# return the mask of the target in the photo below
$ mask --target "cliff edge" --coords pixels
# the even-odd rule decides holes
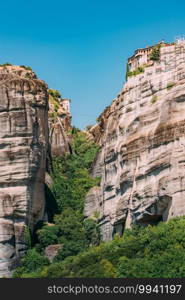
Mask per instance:
[[[39,220],[43,218],[45,203],[44,188],[46,164],[46,158],[48,143],[48,96],[47,87],[45,83],[37,78],[30,68],[24,66],[20,67],[16,66],[5,65],[0,68],[0,168],[1,172],[0,181],[0,276],[11,276],[11,271],[16,265],[19,260],[24,254],[27,247],[29,232]]]
[[[95,210],[99,212],[99,223],[104,241],[111,239],[115,233],[123,234],[124,229],[134,224],[145,226],[149,224],[156,224],[160,221],[185,214],[185,125],[185,40],[179,40],[174,43],[168,44],[163,42],[151,47],[136,50],[133,56],[128,60],[127,71],[127,80],[119,94],[100,116],[98,124],[91,128],[89,132],[97,143],[102,147],[98,155],[92,171],[93,176],[101,176],[101,186],[94,188],[87,194],[84,212],[86,216],[92,216]]]

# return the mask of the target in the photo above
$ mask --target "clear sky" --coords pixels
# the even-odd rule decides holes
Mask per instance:
[[[1,1],[0,34],[0,63],[9,62],[13,64],[31,66],[40,78],[46,81],[50,88],[58,89],[62,93],[63,97],[72,99],[72,105],[73,124],[81,128],[94,123],[97,117],[119,92],[124,81],[126,60],[136,48],[144,47],[155,43],[162,39],[173,41],[176,36],[185,35],[185,0],[142,0],[138,1],[110,0],[32,0],[28,1],[24,0],[7,0]]]

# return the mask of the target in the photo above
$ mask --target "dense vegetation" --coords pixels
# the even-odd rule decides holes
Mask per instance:
[[[129,77],[137,75],[144,72],[145,66],[143,65],[144,66],[140,66],[133,71],[129,71],[127,68],[126,75],[126,79]]]
[[[122,238],[117,236],[111,241],[106,243],[102,243],[98,246],[92,246],[75,256],[70,256],[63,260],[58,261],[48,266],[43,266],[39,271],[21,275],[24,277],[106,277],[119,277],[123,278],[134,277],[140,278],[149,277],[160,277],[164,278],[181,277],[185,277],[185,217],[181,217],[170,220],[168,223],[160,223],[156,226],[148,226],[144,228],[135,227],[131,230],[126,230]]]
[[[61,95],[59,91],[54,89],[49,89],[49,91],[48,91],[50,96],[51,96],[56,99],[57,98],[61,98]]]
[[[0,64],[0,67],[12,66],[12,64],[7,62],[8,63]]]
[[[99,184],[99,178],[93,178],[89,175],[89,171],[92,163],[96,155],[98,148],[93,142],[89,141],[84,133],[77,130],[73,128],[73,139],[72,148],[73,154],[69,154],[63,158],[56,158],[54,161],[54,180],[53,191],[57,200],[60,211],[65,208],[69,207],[78,210],[83,211],[84,203],[85,196],[88,190],[92,187]]]

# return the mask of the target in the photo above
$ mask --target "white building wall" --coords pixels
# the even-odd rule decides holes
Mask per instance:
[[[62,99],[61,104],[64,109],[68,112],[70,113],[70,100],[68,99]]]

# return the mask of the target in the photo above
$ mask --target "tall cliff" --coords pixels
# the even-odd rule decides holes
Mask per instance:
[[[44,189],[46,162],[46,156],[48,144],[48,125],[47,121],[48,105],[48,96],[46,84],[42,81],[37,79],[35,74],[29,68],[13,66],[4,66],[0,68],[0,168],[1,172],[0,181],[0,276],[11,276],[11,270],[16,264],[19,259],[24,253],[27,246],[27,238],[29,229],[32,230],[37,221],[43,218],[45,204]]]
[[[101,176],[101,186],[91,189],[86,198],[84,214],[91,217],[95,211],[99,212],[99,221],[103,239],[108,241],[116,233],[122,234],[125,227],[130,227],[132,223],[143,225],[155,224],[162,220],[164,221],[172,217],[185,214],[185,41],[180,40],[171,44],[162,43],[155,46],[137,50],[133,56],[128,60],[127,80],[119,94],[100,116],[99,121],[89,132],[101,147],[92,171],[94,176]]]
[[[70,101],[70,99],[63,99],[61,95],[58,91],[49,89],[49,142],[51,149],[51,156],[53,157],[57,156],[61,156],[65,153],[70,151],[70,134],[69,134],[71,127]]]
[[[51,169],[51,165],[52,156],[60,156],[69,151],[69,139],[67,132],[70,128],[70,120],[69,103],[68,99],[55,99],[58,92],[53,90],[54,95],[42,80],[37,79],[36,75],[29,67],[21,66],[13,66],[8,63],[0,67],[0,168],[1,172],[0,179],[0,277],[5,276],[11,276],[12,271],[26,251],[29,240],[29,232],[32,233],[34,228],[38,221],[43,220],[47,220],[47,205],[45,205],[45,183],[50,185],[50,176],[45,172]]]

